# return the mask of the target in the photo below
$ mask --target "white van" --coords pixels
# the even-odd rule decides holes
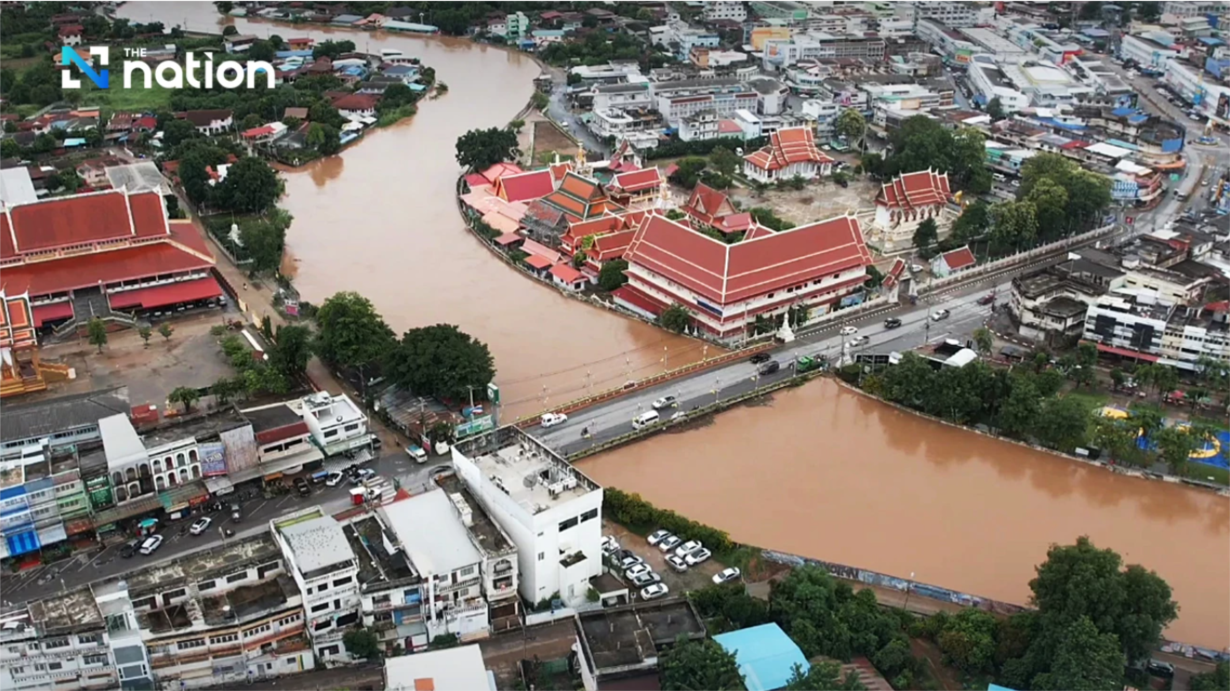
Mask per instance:
[[[632,422],[633,427],[638,430],[658,422],[659,420],[659,415],[657,411],[650,410],[635,417]]]

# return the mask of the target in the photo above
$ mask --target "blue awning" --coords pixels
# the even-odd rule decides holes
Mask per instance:
[[[29,531],[7,537],[7,542],[10,556],[16,556],[38,550],[40,546],[36,531]]]

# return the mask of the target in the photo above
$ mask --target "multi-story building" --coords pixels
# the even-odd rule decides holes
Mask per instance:
[[[762,62],[765,69],[769,71],[777,71],[782,70],[802,60],[840,59],[847,58],[881,61],[884,59],[886,44],[884,39],[876,36],[833,34],[821,32],[798,33],[787,39],[769,39],[765,41]]]
[[[1087,307],[1122,284],[1123,272],[1114,267],[1079,258],[1014,278],[1012,282],[1009,309],[1019,325],[1019,334],[1028,339],[1038,341],[1057,338],[1063,341],[1083,334]]]
[[[948,62],[954,64],[963,65],[968,64],[972,56],[978,52],[978,45],[961,33],[939,21],[924,19],[918,21],[915,26],[915,32],[917,36],[928,44]]]
[[[712,111],[720,118],[728,118],[738,109],[757,110],[758,95],[741,80],[732,78],[682,80],[654,83],[653,89],[658,111],[666,122],[676,127],[683,118],[702,112]]]
[[[127,387],[117,387],[26,403],[6,403],[4,410],[4,423],[0,440],[0,461],[19,459],[24,456],[43,459],[45,452],[55,453],[60,450],[102,441],[98,424],[101,419],[129,409],[130,403]]]
[[[995,14],[995,9],[993,5],[973,2],[932,2],[924,0],[911,3],[915,20],[934,20],[954,28],[959,28],[990,24]]]
[[[717,0],[708,0],[704,2],[703,15],[704,21],[715,21],[722,20],[743,23],[747,18],[747,11],[745,3],[741,1]]]
[[[976,52],[991,54],[999,61],[1012,61],[1026,58],[1030,53],[1030,49],[1005,38],[992,29],[983,27],[960,28],[957,33],[973,44]]]
[[[359,620],[360,606],[357,558],[340,524],[316,506],[270,522],[273,536],[282,552],[286,567],[302,594],[308,633],[316,659],[326,663],[332,658],[350,659],[342,640],[345,629]]]
[[[596,111],[614,108],[630,108],[651,107],[654,103],[654,96],[650,82],[641,81],[637,82],[597,85],[592,89],[593,99],[592,107]]]
[[[1178,17],[1194,17],[1206,15],[1215,15],[1226,10],[1223,2],[1212,2],[1168,1],[1162,3],[1162,14]]]
[[[316,665],[305,630],[303,596],[286,571],[280,549],[270,535],[262,534],[158,565],[127,576],[125,580],[154,674],[161,685],[183,688],[252,681],[310,670]]]
[[[534,603],[557,598],[570,605],[586,602],[591,579],[602,574],[601,528],[602,488],[543,444],[512,425],[459,443],[452,448],[454,469],[476,500],[505,532],[516,547],[519,567],[521,597]]]
[[[1021,92],[990,55],[979,54],[971,57],[968,72],[970,82],[981,102],[986,103],[998,99],[1005,112],[1013,112],[1027,108],[1030,104],[1030,97]]]
[[[699,141],[717,138],[719,134],[719,125],[720,121],[715,111],[703,111],[684,117],[679,124],[679,138],[684,141]]]
[[[1193,109],[1207,117],[1212,118],[1224,123],[1230,118],[1230,86],[1216,83],[1202,74],[1200,70],[1187,66],[1176,60],[1170,60],[1165,67],[1164,81],[1178,94],[1193,104]]]
[[[32,689],[109,689],[121,687],[121,680],[110,645],[111,616],[104,617],[89,586],[32,602],[20,607],[7,607],[0,614],[0,688],[17,690]],[[125,670],[124,682],[148,677],[148,667]]]
[[[372,436],[369,432],[366,415],[351,400],[345,393],[336,395],[321,391],[303,398],[298,405],[302,412],[303,418],[312,434],[313,443],[319,447],[327,457],[370,446]]]
[[[725,343],[743,339],[758,317],[773,318],[797,307],[807,310],[809,318],[861,302],[867,267],[871,262],[857,218],[842,216],[775,233],[753,225],[742,242],[730,245],[652,212],[644,219],[624,257],[629,266],[625,273],[629,280],[619,302],[653,315],[675,303],[689,311],[693,329]]]
[[[1163,68],[1181,53],[1176,46],[1159,42],[1156,35],[1141,35],[1123,34],[1119,46],[1119,57],[1125,60],[1131,60],[1143,66],[1159,69]]]

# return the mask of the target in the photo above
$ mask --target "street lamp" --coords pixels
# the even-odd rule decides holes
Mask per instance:
[[[915,572],[911,572],[909,582],[907,583],[906,596],[903,607],[903,611],[904,610],[908,612],[908,604],[913,585],[914,580],[915,576]]]

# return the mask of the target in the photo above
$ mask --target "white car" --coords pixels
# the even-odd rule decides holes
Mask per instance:
[[[343,473],[339,471],[336,471],[329,473],[325,482],[327,487],[336,487],[343,481],[344,477]]]
[[[853,335],[858,333],[858,328],[854,326],[850,325],[849,326],[845,326],[840,329],[840,335],[845,336]]]
[[[675,407],[677,404],[677,400],[675,396],[668,395],[659,398],[652,402],[652,406],[654,410],[661,410],[667,408]]]
[[[541,416],[540,422],[541,427],[545,429],[560,425],[568,421],[568,416],[562,413],[547,413]]]
[[[669,553],[683,542],[683,540],[676,536],[672,535],[663,539],[657,546],[663,553]]]
[[[632,566],[625,571],[625,577],[629,579],[633,579],[642,574],[651,572],[652,570],[646,563],[640,563]]]
[[[636,587],[641,588],[661,582],[661,577],[653,571],[647,571],[649,572],[644,572],[632,578],[631,581],[632,585]]]
[[[190,533],[195,536],[204,533],[209,528],[212,523],[212,519],[208,517],[203,517],[194,522],[190,529]]]
[[[696,540],[690,540],[676,549],[675,554],[681,557],[685,557],[695,551],[700,550],[703,546],[701,542]]]
[[[712,555],[709,549],[701,548],[687,555],[685,558],[686,563],[690,566],[695,566],[709,559]]]
[[[910,267],[910,272],[916,274],[921,272],[925,269],[921,264],[912,264]]]
[[[668,530],[659,529],[650,534],[647,538],[648,544],[652,546],[657,544],[665,538],[671,536],[671,534]]]
[[[630,556],[623,558],[619,563],[621,569],[627,570],[638,564],[644,564],[644,561],[639,556],[631,555]]]
[[[603,536],[601,545],[603,553],[609,555],[617,552],[620,548],[619,543],[611,536]]]
[[[741,575],[740,569],[736,567],[729,567],[711,577],[714,584],[723,584],[738,579]]]
[[[644,588],[640,591],[640,595],[643,600],[649,600],[662,597],[670,593],[668,588],[665,584],[657,583]]]
[[[682,573],[687,571],[689,565],[685,558],[683,558],[672,554],[667,556],[665,560],[668,565],[675,571]]]
[[[160,547],[164,539],[162,535],[153,535],[145,540],[142,544],[139,550],[140,554],[145,555],[150,555]]]
[[[937,322],[946,319],[950,316],[950,312],[946,309],[941,308],[934,311],[931,315],[931,319]]]

